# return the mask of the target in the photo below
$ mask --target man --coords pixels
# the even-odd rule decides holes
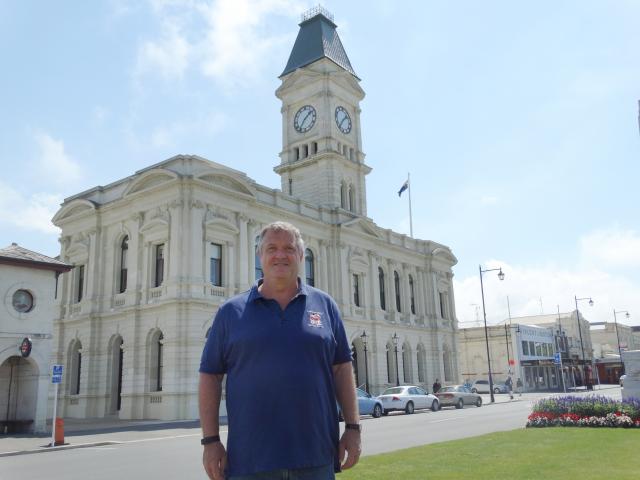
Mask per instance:
[[[509,394],[510,398],[510,400],[513,400],[513,385],[512,380],[510,376],[508,376],[505,382],[505,385]]]
[[[441,385],[439,381],[439,379],[436,379],[432,386],[432,393],[435,394],[441,389]]]
[[[203,352],[200,369],[199,404],[204,449],[203,464],[208,475],[212,480],[279,479],[327,480],[335,478],[334,472],[355,466],[360,456],[360,428],[350,350],[337,305],[326,293],[301,283],[298,274],[304,255],[304,245],[298,228],[284,222],[275,222],[262,229],[257,247],[264,277],[250,290],[227,301],[218,310]],[[227,451],[220,441],[218,417],[224,375],[226,375],[226,401],[228,420]],[[336,397],[340,404],[346,427],[340,440],[336,403]]]

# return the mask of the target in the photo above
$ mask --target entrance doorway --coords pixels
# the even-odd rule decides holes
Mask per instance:
[[[11,356],[0,365],[0,433],[27,433],[32,431],[36,414],[38,387],[38,369],[33,361],[18,356]]]

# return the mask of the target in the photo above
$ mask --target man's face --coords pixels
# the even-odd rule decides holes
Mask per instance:
[[[282,231],[275,232],[270,230],[264,236],[260,257],[265,281],[274,280],[288,280],[296,284],[300,265],[302,258],[302,253],[298,251],[294,236],[288,232]]]

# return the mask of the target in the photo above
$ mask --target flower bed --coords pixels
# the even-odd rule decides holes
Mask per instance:
[[[592,395],[584,397],[572,396],[549,397],[540,400],[535,404],[526,425],[528,427],[568,426],[640,428],[640,399],[631,398],[620,401],[614,400],[608,397]]]

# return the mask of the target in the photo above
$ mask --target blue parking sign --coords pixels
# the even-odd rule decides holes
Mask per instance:
[[[554,364],[559,365],[561,364],[561,359],[560,354],[561,356],[560,352],[558,352],[554,354]]]
[[[55,384],[61,383],[63,371],[63,365],[53,365],[52,372],[52,383]]]

